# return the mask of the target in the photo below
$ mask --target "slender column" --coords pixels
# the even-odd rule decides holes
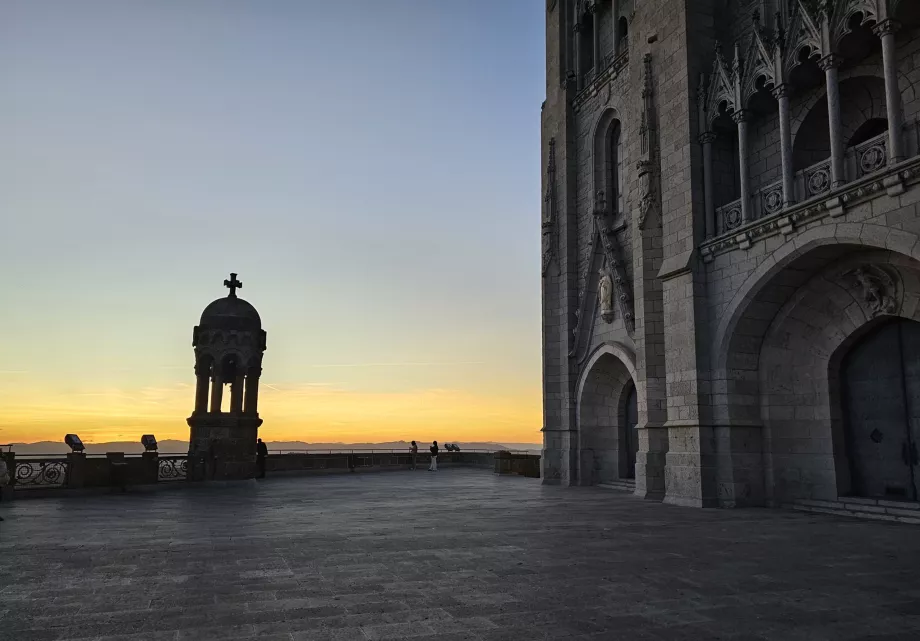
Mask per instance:
[[[223,382],[219,376],[214,376],[212,381],[211,398],[211,407],[210,411],[213,413],[219,413],[221,410]]]
[[[794,178],[792,153],[790,105],[791,85],[783,84],[776,87],[773,92],[778,102],[781,151],[783,201],[783,208],[791,206],[795,202],[794,185]]]
[[[602,68],[600,57],[600,35],[599,15],[597,8],[597,2],[600,0],[595,0],[595,3],[590,6],[590,11],[592,15],[593,33],[593,66],[596,76]]]
[[[245,406],[244,412],[247,414],[257,414],[258,395],[259,383],[259,375],[255,374],[251,371],[246,379]]]
[[[831,186],[833,190],[845,183],[844,166],[844,146],[842,136],[842,127],[840,109],[838,70],[843,61],[842,57],[837,54],[831,54],[818,61],[825,74],[829,124],[831,159]]]
[[[230,411],[233,413],[241,413],[243,406],[244,380],[244,374],[239,374],[231,385],[231,396]]]
[[[581,90],[583,86],[584,69],[582,69],[581,52],[581,27],[578,14],[576,17],[576,21],[574,27],[573,27],[575,35],[575,60],[576,82],[576,90]]]
[[[207,412],[209,379],[210,377],[209,372],[197,372],[197,380],[194,413],[202,413]]]
[[[903,125],[903,115],[901,103],[901,96],[897,78],[897,66],[895,46],[895,33],[901,27],[898,22],[889,18],[876,25],[874,31],[881,39],[888,125],[888,164],[894,164],[904,159],[903,141],[902,137]]]
[[[702,145],[703,153],[704,185],[705,221],[705,235],[708,239],[715,235],[715,217],[713,183],[712,145],[717,135],[713,132],[709,131],[703,133],[700,137],[700,141]]]
[[[742,109],[734,113],[732,117],[737,125],[737,129],[739,150],[740,182],[740,195],[742,215],[742,225],[751,221],[751,206],[750,187],[748,171],[749,158],[748,143],[748,122],[750,118],[750,112]]]

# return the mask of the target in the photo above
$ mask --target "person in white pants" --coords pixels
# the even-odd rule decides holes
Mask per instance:
[[[428,471],[437,471],[437,467],[438,445],[435,440],[430,448],[431,456],[431,462]]]

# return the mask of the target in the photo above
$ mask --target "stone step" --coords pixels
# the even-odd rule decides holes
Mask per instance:
[[[598,487],[620,491],[630,492],[630,493],[635,491],[635,481],[632,479],[623,479],[616,481],[611,481],[604,483],[598,484]]]
[[[905,502],[853,497],[838,497],[837,501],[819,500],[797,500],[790,507],[796,510],[875,520],[906,523],[920,525],[920,503],[912,502]]]

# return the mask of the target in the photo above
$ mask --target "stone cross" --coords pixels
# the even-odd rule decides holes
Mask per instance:
[[[235,289],[242,288],[242,283],[236,279],[237,273],[230,273],[230,280],[224,280],[224,286],[230,289],[229,297],[236,297]]]

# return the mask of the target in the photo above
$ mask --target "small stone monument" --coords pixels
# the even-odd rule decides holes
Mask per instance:
[[[190,427],[189,480],[239,480],[255,478],[256,473],[256,445],[258,429],[262,422],[258,414],[258,390],[263,352],[266,348],[266,332],[261,329],[261,319],[255,308],[235,294],[242,285],[233,272],[223,284],[230,290],[227,297],[215,300],[205,308],[193,333],[193,342],[197,382],[194,411],[187,421]],[[229,404],[223,400],[224,385],[229,385]]]

